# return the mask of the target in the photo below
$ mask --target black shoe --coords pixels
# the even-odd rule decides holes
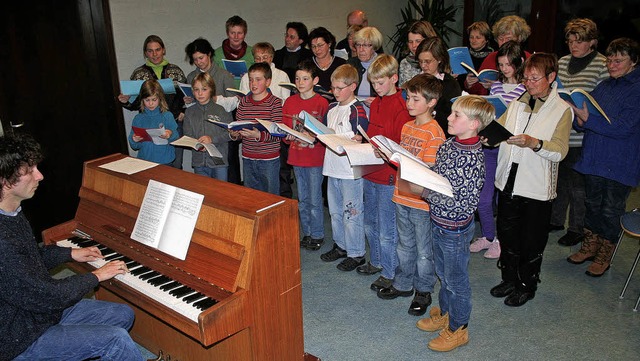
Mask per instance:
[[[519,307],[525,304],[529,300],[533,299],[535,295],[535,291],[528,291],[524,290],[516,289],[510,295],[506,297],[504,301],[505,305],[513,307]]]
[[[415,316],[421,316],[425,314],[428,306],[431,305],[432,301],[431,294],[428,292],[416,292],[412,302],[409,308],[408,313]]]
[[[515,290],[515,286],[514,283],[510,282],[502,281],[501,283],[494,287],[490,290],[490,294],[494,297],[496,297],[500,298],[508,296]]]
[[[396,289],[393,285],[388,288],[384,288],[380,289],[377,293],[377,296],[382,299],[394,299],[398,297],[408,297],[413,295],[414,293],[413,289],[408,291],[403,291]]]
[[[308,247],[310,240],[311,242],[311,237],[309,236],[304,236],[300,242],[300,246],[303,248],[307,248]]]
[[[550,224],[548,228],[549,233],[550,232],[564,230],[564,226],[562,225],[556,225]]]
[[[334,244],[333,248],[329,251],[321,255],[321,260],[327,262],[332,262],[337,260],[338,259],[347,257],[347,252],[343,249],[342,249],[334,243]]]
[[[315,251],[320,249],[324,243],[324,238],[319,239],[315,239],[310,237],[308,242],[305,248],[310,250]]]
[[[563,246],[573,246],[583,241],[584,237],[583,233],[579,233],[571,231],[567,231],[567,233],[558,240],[558,244],[562,245]]]
[[[365,257],[347,257],[341,262],[336,266],[339,270],[348,272],[353,271],[357,267],[363,265],[366,261]]]
[[[372,275],[378,273],[382,271],[382,268],[379,268],[374,266],[369,262],[367,262],[367,263],[357,268],[356,270],[358,274],[367,275]]]
[[[392,285],[393,280],[385,278],[386,277],[380,276],[371,284],[370,288],[375,291],[377,292],[384,288],[390,288]]]

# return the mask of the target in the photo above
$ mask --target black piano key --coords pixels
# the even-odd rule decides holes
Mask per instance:
[[[191,303],[200,299],[206,297],[206,296],[200,293],[196,293],[194,294],[183,298],[183,301],[187,303]]]
[[[104,260],[108,262],[109,261],[116,260],[125,257],[117,253],[114,253],[104,258]]]
[[[131,271],[130,273],[135,276],[137,276],[147,272],[149,272],[152,270],[144,266],[143,266]]]
[[[164,291],[169,291],[176,288],[181,286],[181,283],[177,282],[178,281],[174,281],[172,282],[161,286],[160,289]]]
[[[194,304],[193,306],[199,309],[204,310],[205,310],[211,307],[217,303],[218,301],[215,300],[210,298],[206,298],[202,300],[195,303]]]
[[[137,278],[139,278],[143,280],[146,280],[156,276],[158,276],[161,274],[155,271],[152,271],[147,273],[142,274]]]
[[[73,242],[71,243],[77,244],[77,243],[82,241],[86,239],[78,236],[73,236],[69,238],[68,237],[68,241]]]
[[[79,247],[84,248],[95,246],[99,245],[99,243],[91,239],[85,239],[76,243]]]
[[[188,294],[195,292],[194,290],[186,286],[182,286],[169,292],[169,294],[175,296],[176,298],[180,298]]]
[[[166,276],[162,275],[161,276],[151,279],[147,280],[148,283],[154,286],[158,286],[172,281],[172,279]]]
[[[125,262],[125,264],[132,262],[134,261],[128,257],[124,256],[124,257],[120,259],[121,261]]]
[[[103,256],[107,256],[117,252],[107,247],[103,248],[105,249],[101,249],[101,252]]]
[[[106,249],[107,249],[109,248],[101,244],[99,244],[95,246],[101,251],[101,252]]]

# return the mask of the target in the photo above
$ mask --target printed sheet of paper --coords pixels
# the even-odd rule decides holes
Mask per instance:
[[[130,157],[127,157],[122,159],[112,162],[101,165],[100,168],[107,169],[113,171],[130,175],[158,166],[158,164],[156,163]]]

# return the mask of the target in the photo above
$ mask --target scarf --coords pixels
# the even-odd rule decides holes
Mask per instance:
[[[229,39],[227,37],[222,43],[222,47],[224,55],[225,58],[231,60],[238,60],[242,58],[245,54],[247,49],[247,44],[243,41],[242,45],[241,46],[238,50],[231,48]]]
[[[162,72],[164,67],[170,63],[165,59],[159,64],[157,64],[157,65],[153,63],[148,59],[146,59],[145,64],[152,69],[155,74],[157,79],[161,79],[162,77]]]
[[[569,74],[573,75],[578,73],[585,69],[595,57],[597,54],[596,50],[592,52],[581,58],[577,58],[572,56],[570,58],[567,69]]]

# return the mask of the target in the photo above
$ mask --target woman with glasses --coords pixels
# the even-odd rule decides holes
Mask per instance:
[[[628,38],[619,38],[611,42],[606,51],[606,61],[609,77],[597,85],[591,94],[608,116],[608,120],[600,114],[592,114],[583,106],[574,109],[576,116],[573,127],[584,132],[582,155],[573,169],[584,175],[586,212],[584,222],[584,239],[580,250],[568,258],[569,263],[579,264],[593,259],[586,272],[588,276],[599,277],[609,268],[611,257],[621,231],[620,216],[624,214],[626,207],[626,201],[633,187],[637,187],[640,182],[640,72],[637,68],[640,52],[640,47],[636,41]]]
[[[433,37],[422,41],[416,50],[416,58],[423,73],[432,75],[443,81],[443,88],[441,96],[436,104],[434,109],[436,113],[434,117],[444,132],[447,138],[451,135],[447,132],[448,126],[448,122],[447,118],[451,113],[452,104],[451,99],[461,95],[461,89],[457,81],[451,74],[449,54],[443,40],[438,37]]]
[[[346,63],[353,65],[358,71],[359,79],[355,94],[366,105],[367,113],[369,107],[374,99],[376,94],[371,83],[367,80],[367,69],[377,56],[377,51],[382,47],[383,41],[383,36],[377,28],[368,26],[355,33],[354,38],[354,44],[358,55],[349,59]]]
[[[319,80],[318,85],[321,86],[324,91],[329,92],[331,89],[331,75],[336,68],[346,63],[346,60],[339,57],[335,57],[334,53],[336,41],[335,36],[324,27],[319,27],[314,29],[313,29],[309,35],[309,41],[310,47],[314,55],[313,60],[318,69],[318,76]],[[335,100],[332,96],[330,102]]]
[[[525,62],[523,82],[527,91],[520,97],[509,104],[507,110],[497,121],[514,135],[500,144],[495,182],[496,187],[499,191],[497,225],[497,235],[501,243],[501,252],[498,263],[502,278],[501,283],[491,289],[491,296],[503,298],[506,305],[517,307],[534,298],[539,278],[543,254],[548,238],[547,228],[551,212],[551,200],[556,197],[557,169],[558,163],[567,155],[569,135],[573,113],[569,105],[560,98],[553,84],[558,70],[557,58],[553,54],[535,53]]]
[[[570,53],[559,60],[558,80],[568,92],[578,88],[590,92],[594,89],[596,85],[608,77],[606,62],[606,57],[596,50],[598,33],[596,23],[589,19],[575,19],[568,22],[565,28],[565,37]],[[569,209],[569,224],[566,234],[558,240],[559,245],[572,246],[581,242],[583,238],[585,207],[585,193],[583,176],[573,169],[582,152],[583,133],[572,129],[569,144],[569,151],[565,159],[559,164],[558,197],[553,201],[551,221],[549,230],[563,230],[568,207]]]

